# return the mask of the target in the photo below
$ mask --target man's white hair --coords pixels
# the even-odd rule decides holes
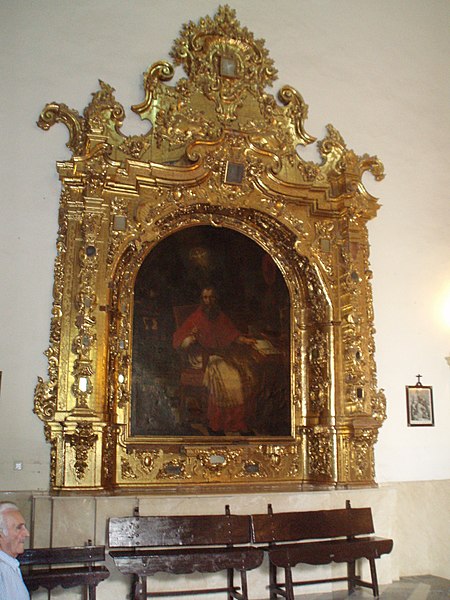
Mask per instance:
[[[6,502],[0,502],[0,531],[6,536],[8,532],[4,516],[6,512],[13,511],[19,511],[19,509],[16,504],[10,502],[4,501]]]

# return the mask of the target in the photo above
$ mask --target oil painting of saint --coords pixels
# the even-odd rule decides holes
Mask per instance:
[[[145,259],[136,278],[134,294],[132,376],[132,436],[225,436],[258,437],[291,435],[290,380],[290,306],[287,286],[278,267],[266,251],[246,236],[232,229],[207,226],[198,226],[181,230],[158,243]]]

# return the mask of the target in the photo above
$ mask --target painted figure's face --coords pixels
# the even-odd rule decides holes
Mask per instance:
[[[29,533],[25,525],[24,519],[18,510],[10,510],[4,513],[4,520],[6,532],[0,529],[0,549],[7,554],[15,558],[18,555],[24,552],[24,543],[26,538],[29,537]]]
[[[202,301],[202,308],[204,312],[211,320],[216,318],[219,312],[219,310],[216,293],[214,289],[210,288],[203,289],[201,297]]]
[[[207,307],[211,307],[216,306],[217,302],[217,298],[214,289],[209,288],[205,288],[202,292],[202,299],[203,305]]]

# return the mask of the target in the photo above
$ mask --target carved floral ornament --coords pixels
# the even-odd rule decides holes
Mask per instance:
[[[201,489],[222,486],[239,489],[257,485],[307,487],[373,486],[374,482],[374,447],[378,430],[386,416],[384,392],[377,389],[367,221],[375,216],[379,205],[363,186],[362,175],[369,170],[377,180],[383,179],[383,166],[376,157],[357,156],[334,127],[328,124],[326,138],[318,142],[322,163],[305,162],[295,148],[316,142],[306,131],[307,106],[298,91],[285,85],[276,98],[265,91],[276,80],[276,72],[262,41],[240,25],[233,10],[224,5],[215,15],[184,26],[170,53],[176,66],[183,68],[186,76],[171,86],[175,66],[167,62],[155,62],[144,75],[145,99],[131,109],[153,125],[148,134],[127,136],[120,130],[126,115],[111,86],[103,82],[82,115],[63,104],[47,104],[37,124],[44,130],[61,121],[69,129],[70,160],[56,164],[62,184],[59,218],[47,380],[39,378],[35,393],[35,412],[45,424],[46,438],[51,445],[51,483],[54,490],[125,490],[141,488]],[[183,404],[175,369],[166,361],[156,375],[156,358],[170,352],[166,344],[176,325],[168,319],[168,304],[155,304],[155,291],[148,283],[159,260],[166,265],[177,243],[201,235],[245,252],[233,269],[238,276],[249,259],[262,260],[262,298],[269,298],[277,281],[286,303],[275,310],[284,330],[283,347],[262,371],[267,376],[278,359],[286,374],[284,420],[277,431],[262,414],[270,402],[276,415],[278,395],[264,397],[269,383],[251,400],[255,425],[253,431],[227,432],[217,438],[205,427],[193,430],[195,407],[191,399]],[[168,268],[159,280],[177,285]],[[149,340],[158,347],[147,361]],[[168,286],[159,286],[158,294],[168,294]]]

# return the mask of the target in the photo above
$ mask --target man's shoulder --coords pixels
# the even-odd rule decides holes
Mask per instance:
[[[0,551],[0,568],[6,566],[10,568],[16,568],[19,563],[19,561],[15,558],[6,553],[1,550]]]

